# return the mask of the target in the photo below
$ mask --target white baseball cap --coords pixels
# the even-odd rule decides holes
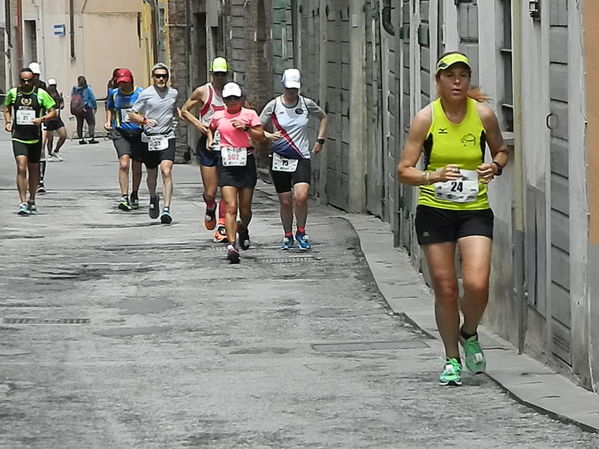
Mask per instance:
[[[52,78],[48,80],[47,84],[50,85],[57,85],[57,81],[54,79]]]
[[[294,88],[298,89],[301,87],[300,78],[300,70],[292,68],[290,69],[286,69],[283,73],[282,79],[282,83],[285,88]]]
[[[224,85],[222,91],[222,98],[224,99],[231,96],[240,97],[242,96],[242,92],[240,87],[237,83],[233,82],[229,82]]]
[[[31,62],[28,67],[34,74],[41,74],[41,72],[40,65],[36,62]]]

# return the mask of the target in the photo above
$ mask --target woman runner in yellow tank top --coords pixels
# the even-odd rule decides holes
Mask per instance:
[[[503,141],[495,114],[490,108],[480,103],[486,99],[480,94],[470,91],[471,67],[468,58],[460,52],[449,52],[441,56],[437,63],[435,76],[439,98],[422,109],[413,119],[401,159],[397,167],[400,182],[420,187],[415,223],[417,236],[427,261],[435,297],[435,313],[437,325],[445,348],[446,362],[439,380],[442,385],[462,385],[462,367],[458,343],[463,345],[466,367],[473,373],[483,373],[487,365],[478,338],[477,329],[488,301],[493,225],[493,215],[487,199],[487,185],[495,176],[499,176],[508,161],[508,149]],[[461,327],[458,303],[458,286],[455,262],[456,247],[461,254],[463,294],[460,304],[463,316]],[[415,168],[422,155],[425,170]],[[491,155],[485,159],[487,145]]]

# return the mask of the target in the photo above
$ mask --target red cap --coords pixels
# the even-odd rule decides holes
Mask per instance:
[[[129,69],[124,68],[120,68],[116,73],[115,78],[115,83],[124,82],[133,82],[133,76]]]

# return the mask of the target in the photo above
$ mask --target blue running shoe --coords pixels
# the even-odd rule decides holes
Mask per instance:
[[[295,233],[295,238],[298,243],[299,248],[302,250],[308,250],[312,247],[307,234],[305,234]]]
[[[28,207],[30,215],[37,215],[38,213],[38,211],[35,203],[33,202],[28,202]]]
[[[173,219],[171,213],[170,214],[170,209],[165,207],[162,212],[161,217],[160,215],[161,223],[165,224],[169,224],[171,223]]]
[[[30,213],[29,206],[28,208],[28,203],[25,202],[20,204],[18,212],[18,215],[24,216],[28,216]]]
[[[293,248],[293,238],[285,237],[284,236],[283,242],[281,246],[281,249],[286,250]]]

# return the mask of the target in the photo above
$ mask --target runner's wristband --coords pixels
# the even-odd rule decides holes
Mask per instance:
[[[325,143],[325,139],[323,138],[319,138],[315,140],[317,141],[316,142],[320,144],[321,145],[323,145]]]
[[[504,167],[499,163],[495,161],[492,161],[492,165],[493,163],[497,168],[497,172],[495,176],[500,176]]]

